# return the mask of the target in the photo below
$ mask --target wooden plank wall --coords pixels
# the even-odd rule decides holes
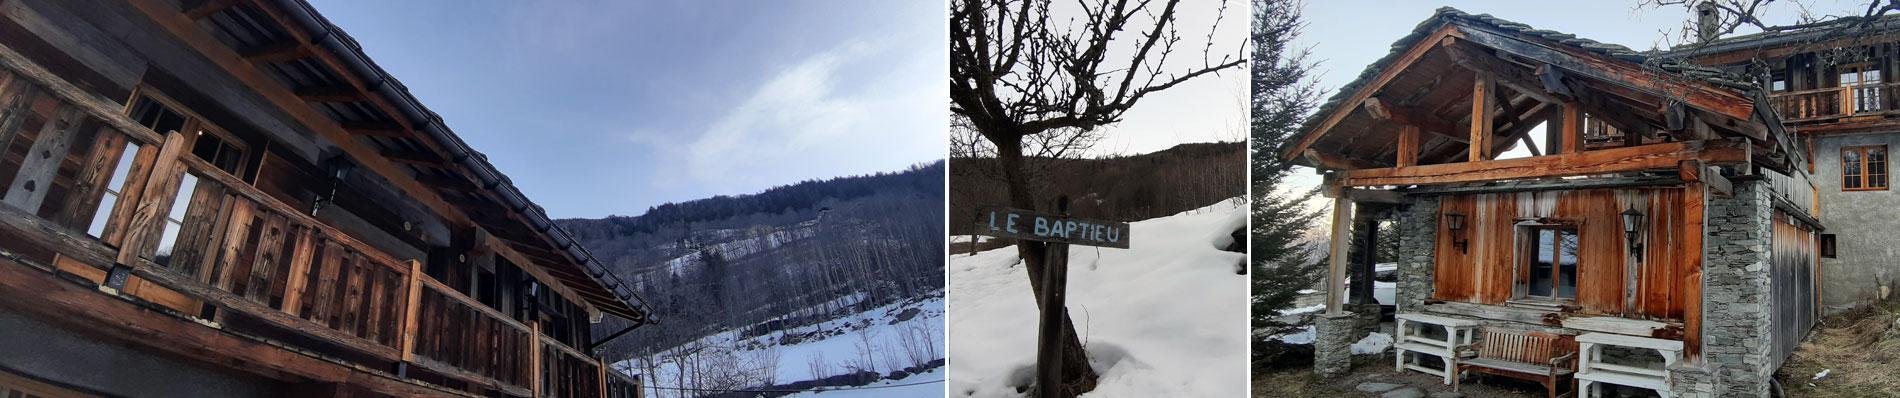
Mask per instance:
[[[1529,277],[1516,266],[1519,259],[1518,222],[1539,219],[1577,224],[1581,247],[1576,304],[1582,314],[1627,316],[1635,318],[1685,321],[1700,298],[1702,199],[1695,188],[1653,188],[1645,189],[1605,189],[1512,193],[1495,193],[1448,196],[1443,199],[1443,214],[1466,214],[1466,229],[1455,234],[1445,229],[1446,223],[1439,223],[1435,299],[1493,305],[1512,299],[1516,279]],[[1627,261],[1628,245],[1622,229],[1620,213],[1633,203],[1648,216],[1644,260],[1633,267]],[[1458,234],[1468,239],[1468,251],[1462,252],[1452,244]],[[1632,297],[1626,289],[1633,274],[1636,288]]]
[[[1773,237],[1771,241],[1771,324],[1774,329],[1770,356],[1771,368],[1778,368],[1806,336],[1816,321],[1819,309],[1816,297],[1816,277],[1817,257],[1815,232],[1789,216],[1777,210],[1773,225]]]

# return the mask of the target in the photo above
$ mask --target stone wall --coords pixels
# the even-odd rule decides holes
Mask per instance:
[[[1703,313],[1703,354],[1708,368],[1714,372],[1716,394],[1723,397],[1767,397],[1769,379],[1773,370],[1768,368],[1771,345],[1769,304],[1770,280],[1768,271],[1772,207],[1767,184],[1761,181],[1736,181],[1732,197],[1709,196],[1706,212]]]
[[[1314,370],[1322,377],[1336,377],[1346,375],[1350,370],[1352,358],[1350,346],[1361,338],[1356,324],[1358,319],[1353,313],[1343,311],[1338,314],[1321,314],[1315,318],[1315,338],[1314,342],[1315,356]]]
[[[1398,280],[1396,288],[1397,311],[1401,312],[1416,311],[1432,296],[1434,289],[1435,253],[1440,207],[1440,199],[1433,197],[1414,199],[1411,203],[1398,211],[1398,235],[1399,243],[1397,263]]]

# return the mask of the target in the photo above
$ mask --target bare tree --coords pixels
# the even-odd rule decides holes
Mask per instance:
[[[1080,16],[1065,22],[1050,13],[1051,0],[953,0],[951,6],[951,110],[994,147],[1008,189],[1010,206],[1027,209],[1038,207],[1022,165],[1025,143],[1068,132],[1086,136],[1102,126],[1115,123],[1141,99],[1197,77],[1244,65],[1244,43],[1235,43],[1235,49],[1215,57],[1213,34],[1220,18],[1209,29],[1199,65],[1184,68],[1169,62],[1182,38],[1176,22],[1178,1],[1079,0]],[[1062,323],[1064,363],[1075,364],[1064,371],[1070,395],[1093,390],[1096,376],[1066,314]],[[1045,246],[1034,241],[1016,245],[1039,301]],[[1111,57],[1111,49],[1128,49],[1126,56]],[[1135,28],[1132,36],[1116,36]],[[1220,2],[1223,17],[1228,3]]]

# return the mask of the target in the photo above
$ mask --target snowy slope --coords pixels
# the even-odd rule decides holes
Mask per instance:
[[[1100,377],[1100,385],[1089,397],[1245,396],[1247,381],[1247,276],[1234,273],[1246,255],[1219,250],[1232,242],[1231,233],[1246,224],[1246,207],[1236,201],[1224,201],[1213,206],[1177,215],[1132,223],[1131,249],[1071,247],[1068,308]],[[951,358],[950,396],[1018,397],[1017,387],[1032,384],[1038,317],[1028,278],[1012,246],[968,256],[952,256],[950,267],[951,312],[949,321]]]
[[[844,374],[846,364],[857,358],[867,326],[871,332],[869,339],[878,353],[873,354],[877,372],[885,373],[914,364],[902,352],[902,341],[907,333],[920,333],[930,336],[912,341],[930,344],[939,360],[943,355],[944,302],[940,291],[929,296],[883,306],[863,312],[813,325],[740,340],[736,331],[707,336],[680,347],[701,346],[734,349],[740,358],[753,358],[762,351],[772,350],[777,357],[774,381],[782,384]],[[940,397],[943,389],[941,382],[918,386],[869,389],[891,397]],[[651,385],[677,387],[680,366],[660,355],[653,377],[646,378]],[[937,370],[895,381],[887,380],[872,385],[908,384],[943,379],[943,371]],[[618,363],[613,367],[635,375],[646,369],[640,357]],[[807,334],[822,331],[840,332],[820,338],[807,338],[792,344],[777,344],[791,334]],[[824,375],[813,375],[811,363],[815,359],[827,364]],[[648,391],[649,397],[672,397],[678,392],[655,390]],[[825,391],[827,397],[851,396],[842,391]],[[897,364],[886,363],[885,351],[892,351]],[[907,310],[915,315],[898,320]],[[742,388],[762,388],[766,385],[755,385]]]

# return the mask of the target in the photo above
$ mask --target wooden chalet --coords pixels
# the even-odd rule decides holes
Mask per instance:
[[[1369,284],[1375,261],[1399,262],[1398,311],[1416,318],[1463,325],[1593,336],[1584,343],[1641,341],[1638,348],[1664,347],[1661,363],[1607,368],[1655,379],[1660,390],[1765,393],[1767,378],[1815,322],[1817,201],[1805,164],[1807,152],[1786,132],[1769,96],[1750,78],[1492,17],[1443,8],[1321,107],[1281,157],[1320,169],[1334,203],[1329,286],[1344,286],[1349,272]],[[1376,260],[1349,252],[1370,252],[1376,239],[1399,239],[1399,258]],[[1384,217],[1397,217],[1399,237],[1371,237],[1374,228],[1350,228]],[[1328,314],[1345,313],[1342,289],[1329,289]],[[1328,322],[1321,322],[1320,341],[1328,341]],[[1515,148],[1529,156],[1498,158]],[[1318,347],[1324,363],[1329,347]]]
[[[596,352],[591,327],[607,315],[645,324],[650,310],[502,174],[361,51],[357,43],[303,0],[0,0],[0,354],[0,396],[453,396],[638,397],[638,381],[609,369]]]

